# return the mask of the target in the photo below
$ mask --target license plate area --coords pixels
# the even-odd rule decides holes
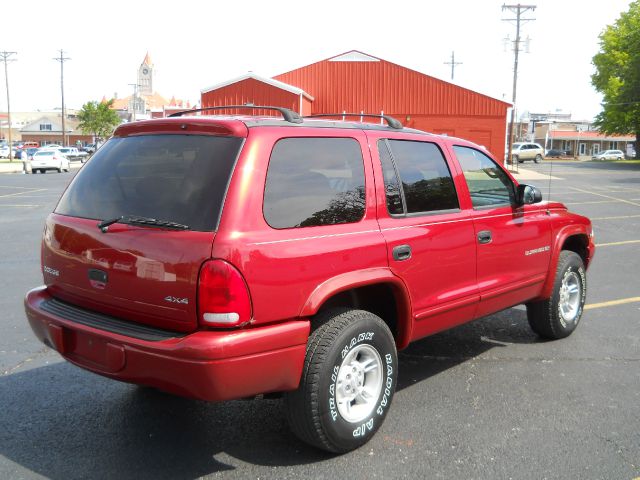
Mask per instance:
[[[124,348],[120,345],[116,345],[98,336],[83,332],[75,331],[63,327],[64,350],[63,354],[73,360],[92,369],[112,373],[118,372],[124,368],[126,356]]]

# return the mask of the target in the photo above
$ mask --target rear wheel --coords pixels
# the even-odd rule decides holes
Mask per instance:
[[[343,453],[354,449],[368,442],[382,424],[386,416],[395,390],[397,375],[397,355],[393,337],[387,325],[377,316],[367,311],[342,309],[324,312],[316,320],[318,326],[309,338],[304,368],[299,388],[286,396],[287,415],[292,430],[302,440],[321,449],[336,453]]]
[[[552,294],[550,298],[542,301],[527,304],[527,314],[529,323],[533,331],[543,337],[551,339],[559,339],[569,336],[576,328],[583,312],[587,289],[585,268],[581,257],[574,252],[565,250],[560,253]]]

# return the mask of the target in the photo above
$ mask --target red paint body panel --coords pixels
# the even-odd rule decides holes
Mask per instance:
[[[386,267],[387,250],[376,219],[375,187],[366,138],[361,130],[342,131],[341,136],[352,138],[359,142],[364,156],[366,196],[365,215],[360,222],[355,223],[302,228],[274,229],[268,226],[262,212],[265,179],[272,146],[282,137],[333,137],[337,135],[333,129],[321,128],[289,129],[277,127],[262,127],[250,130],[247,143],[239,160],[235,175],[229,188],[228,198],[213,248],[213,257],[226,259],[242,272],[251,292],[255,324],[265,324],[298,316],[319,284],[335,277],[378,267]]]
[[[109,227],[109,233],[102,233],[97,227],[97,221],[52,214],[47,219],[42,247],[42,262],[47,268],[44,273],[45,283],[52,295],[65,301],[114,316],[177,331],[193,331],[196,327],[196,302],[192,301],[187,304],[174,304],[163,301],[166,296],[195,299],[198,274],[201,264],[210,257],[214,234],[206,232],[184,232],[152,229],[122,224],[115,224]],[[106,273],[109,279],[106,284],[98,286],[93,285],[87,273],[89,269],[97,269]],[[51,271],[64,272],[63,275],[54,275]],[[184,249],[185,241],[189,243],[189,249]]]

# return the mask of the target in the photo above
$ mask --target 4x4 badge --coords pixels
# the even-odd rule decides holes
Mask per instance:
[[[164,300],[171,303],[184,304],[188,304],[189,302],[188,298],[179,298],[171,296],[168,296],[164,298]]]

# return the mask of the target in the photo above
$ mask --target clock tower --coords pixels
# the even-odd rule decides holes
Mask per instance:
[[[138,94],[143,95],[152,95],[153,93],[152,81],[153,77],[153,65],[149,56],[148,51],[142,63],[139,68],[138,73]]]

